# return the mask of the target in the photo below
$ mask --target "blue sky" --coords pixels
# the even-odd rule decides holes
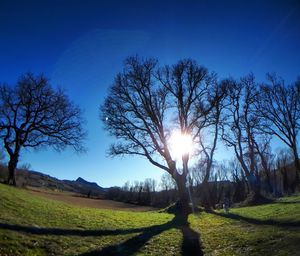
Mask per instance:
[[[87,122],[88,137],[86,144],[88,151],[85,155],[78,155],[69,150],[59,153],[49,149],[41,151],[22,151],[21,163],[30,163],[33,169],[63,179],[75,179],[79,176],[105,187],[124,184],[128,180],[142,180],[149,177],[159,179],[163,172],[142,159],[129,157],[119,158],[110,158],[106,156],[106,151],[113,140],[105,132],[99,119],[99,108],[116,73],[122,70],[122,62],[128,56],[135,54],[147,57],[157,57],[162,64],[172,64],[182,58],[193,58],[212,71],[216,71],[220,78],[230,76],[238,78],[252,71],[259,81],[263,81],[266,72],[276,72],[289,81],[295,80],[300,74],[300,4],[298,0],[266,1],[125,1],[60,0],[28,1],[0,0],[0,82],[14,83],[23,72],[43,73],[51,79],[53,85],[65,88],[70,98],[84,109],[84,116]],[[229,157],[225,150],[219,149],[218,159]]]

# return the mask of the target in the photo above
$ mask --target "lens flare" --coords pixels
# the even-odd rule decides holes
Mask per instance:
[[[183,155],[189,154],[192,152],[193,148],[193,143],[192,138],[190,134],[182,134],[182,133],[178,131],[174,131],[176,132],[173,132],[170,138],[169,143],[172,156],[176,158],[177,159],[181,159]]]

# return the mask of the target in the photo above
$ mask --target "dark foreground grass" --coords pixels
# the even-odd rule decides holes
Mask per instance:
[[[184,226],[180,220],[172,214],[153,212],[131,212],[83,208],[72,206],[59,202],[35,197],[23,190],[9,187],[0,184],[0,255],[202,255],[300,255],[300,196],[281,199],[276,203],[260,206],[232,209],[230,214],[225,215],[220,212],[194,214],[189,217],[190,226]]]

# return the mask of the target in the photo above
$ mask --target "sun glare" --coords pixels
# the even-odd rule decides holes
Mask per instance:
[[[175,132],[173,132],[170,138],[169,143],[171,151],[172,156],[176,158],[177,159],[181,159],[183,155],[189,154],[192,152],[193,148],[193,144],[191,135],[187,134],[182,134],[181,132],[177,131]]]

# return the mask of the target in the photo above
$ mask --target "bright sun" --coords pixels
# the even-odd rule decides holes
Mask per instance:
[[[173,132],[170,138],[169,143],[171,151],[171,154],[177,159],[181,159],[183,155],[189,154],[192,152],[193,148],[193,144],[191,135],[187,134],[182,134],[181,132],[177,131],[175,132]]]

